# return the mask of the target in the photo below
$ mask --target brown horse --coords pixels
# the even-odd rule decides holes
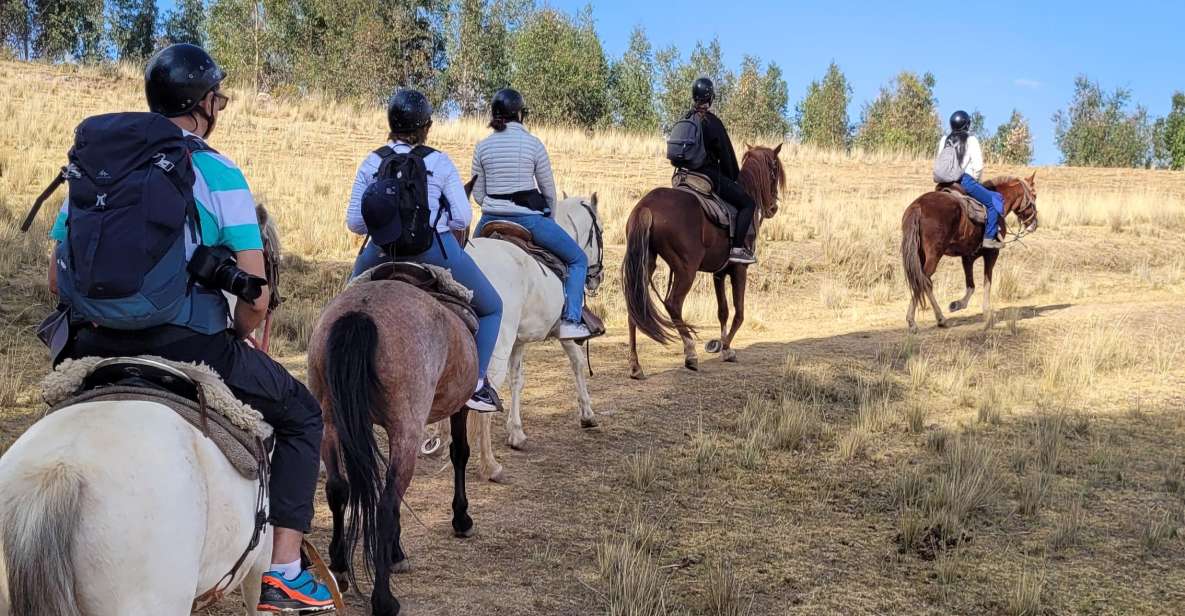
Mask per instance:
[[[684,345],[685,367],[697,371],[698,361],[692,337],[695,330],[682,319],[683,302],[691,289],[697,272],[712,272],[721,332],[720,339],[707,343],[708,352],[721,352],[724,361],[737,361],[730,344],[744,320],[744,302],[748,265],[728,263],[730,240],[727,230],[716,226],[707,218],[695,197],[683,191],[670,188],[657,188],[645,195],[631,212],[626,225],[627,249],[622,268],[622,284],[629,315],[631,378],[645,379],[637,354],[637,330],[663,345],[673,340],[672,329],[677,331]],[[773,148],[750,146],[744,156],[740,177],[741,184],[759,208],[753,224],[758,228],[763,218],[773,217],[778,212],[778,197],[785,184],[785,173],[779,157],[781,144]],[[650,292],[657,257],[661,257],[671,270],[664,302],[669,318],[659,314]],[[731,327],[727,328],[729,311],[724,288],[725,276],[730,277],[735,311]]]
[[[932,285],[932,276],[942,255],[961,257],[965,275],[966,291],[963,298],[950,304],[951,312],[964,309],[975,290],[973,266],[976,259],[983,256],[985,281],[983,303],[986,330],[992,326],[990,295],[993,268],[999,255],[999,249],[983,249],[981,245],[984,232],[983,224],[973,222],[964,214],[959,197],[943,191],[932,191],[921,196],[906,209],[902,223],[902,256],[906,277],[912,294],[906,320],[911,331],[916,331],[915,310],[920,304],[924,309],[928,302],[933,308],[938,327],[946,327],[947,323],[934,297]],[[1027,178],[1002,177],[983,183],[986,188],[998,192],[1004,197],[1005,211],[1000,220],[1001,230],[1008,213],[1015,213],[1027,232],[1035,231],[1038,225],[1034,174]]]
[[[461,319],[420,289],[401,282],[382,280],[352,285],[328,304],[312,335],[308,352],[310,386],[323,408],[325,423],[321,454],[327,470],[326,497],[334,520],[330,551],[330,568],[341,582],[354,577],[351,564],[355,546],[361,537],[366,570],[373,573],[372,611],[375,616],[394,616],[401,608],[389,588],[390,573],[407,568],[400,542],[400,504],[411,481],[425,424],[450,417],[453,437],[450,452],[454,469],[453,528],[457,537],[470,537],[473,526],[465,491],[465,469],[470,453],[465,430],[467,413],[463,408],[477,380],[477,360],[473,337]],[[375,440],[374,425],[384,427],[388,443],[389,463]]]

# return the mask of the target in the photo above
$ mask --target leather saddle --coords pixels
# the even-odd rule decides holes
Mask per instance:
[[[685,169],[677,169],[672,177],[672,188],[688,193],[696,198],[709,221],[719,227],[727,230],[730,238],[735,232],[735,221],[737,213],[737,209],[714,192],[714,188],[711,181],[706,175]],[[750,226],[745,243],[751,249],[755,244],[757,224]]]
[[[958,199],[965,215],[973,222],[979,224],[985,224],[986,220],[986,206],[973,198],[957,183],[943,183],[936,186],[935,191],[948,193]]]
[[[410,262],[386,262],[372,268],[351,281],[351,285],[364,282],[388,280],[402,282],[423,290],[448,309],[458,315],[472,333],[476,333],[478,326],[477,314],[471,306],[472,292],[454,279],[447,269]]]
[[[257,430],[238,425],[257,419],[244,414],[246,406],[231,399],[228,389],[219,382],[221,393],[212,392],[211,383],[202,383],[180,364],[148,357],[117,357],[102,359],[94,358],[63,364],[58,370],[73,371],[72,375],[63,375],[62,383],[77,385],[64,399],[51,401],[52,405],[47,414],[85,402],[102,401],[144,401],[158,403],[170,408],[213,442],[243,477],[254,481],[268,474],[271,437],[263,438]]]
[[[567,264],[557,256],[548,250],[539,246],[533,242],[533,236],[530,230],[514,222],[501,220],[487,222],[482,228],[479,237],[506,241],[515,245],[537,261],[541,267],[551,271],[561,280],[566,279],[568,274]],[[582,321],[595,337],[606,333],[606,328],[601,318],[593,312],[585,304],[582,314]]]

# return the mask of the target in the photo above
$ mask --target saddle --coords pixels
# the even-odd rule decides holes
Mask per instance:
[[[722,199],[714,190],[712,182],[706,175],[685,169],[677,169],[672,177],[672,188],[688,193],[696,198],[709,221],[717,226],[727,230],[731,238],[735,232],[735,220],[737,213],[736,208]],[[756,225],[751,225],[746,240],[746,246],[753,248],[755,241],[757,229]]]
[[[548,250],[539,246],[533,242],[533,236],[530,230],[514,222],[502,220],[489,221],[483,226],[479,236],[485,238],[505,241],[515,245],[537,261],[541,267],[551,271],[562,280],[566,279],[568,274],[567,263]],[[595,337],[602,335],[606,332],[606,328],[601,318],[593,312],[585,305],[582,311],[582,321]]]
[[[973,198],[964,191],[962,187],[955,183],[944,183],[936,186],[936,191],[948,193],[958,199],[965,215],[973,222],[979,224],[986,224],[986,206]]]
[[[461,318],[471,333],[476,333],[478,326],[477,316],[471,305],[473,292],[455,280],[447,269],[437,266],[407,262],[387,262],[373,267],[352,280],[345,288],[376,281],[396,281],[405,283],[422,290]]]
[[[170,408],[213,442],[243,477],[254,481],[267,476],[269,469],[269,454],[272,429],[258,412],[236,398],[213,370],[204,365],[172,361],[150,356],[135,357],[67,359],[42,380],[41,387],[44,400],[50,406],[47,415],[67,407],[86,402],[105,401],[145,401],[158,403]]]
[[[517,223],[501,220],[489,222],[482,227],[480,237],[505,241],[509,242],[517,246],[537,261],[543,267],[553,272],[562,280],[566,278],[568,273],[568,268],[566,263],[554,254],[534,243],[531,231]]]

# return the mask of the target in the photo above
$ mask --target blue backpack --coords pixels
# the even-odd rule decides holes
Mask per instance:
[[[152,113],[116,113],[89,117],[79,125],[62,175],[70,190],[65,237],[56,258],[60,297],[71,309],[72,319],[114,329],[136,330],[169,323],[184,323],[190,316],[193,285],[186,269],[186,232],[191,233],[191,244],[198,245],[200,230],[192,188],[195,179],[191,153],[207,146],[197,138],[189,138],[166,117]]]

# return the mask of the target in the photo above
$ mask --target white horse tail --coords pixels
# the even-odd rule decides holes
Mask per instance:
[[[75,574],[72,560],[73,546],[81,516],[83,478],[79,470],[59,461],[33,471],[13,482],[19,484],[4,486],[3,493],[8,495],[8,510],[0,513],[0,541],[3,545],[11,614],[23,616],[82,616],[74,596]]]

